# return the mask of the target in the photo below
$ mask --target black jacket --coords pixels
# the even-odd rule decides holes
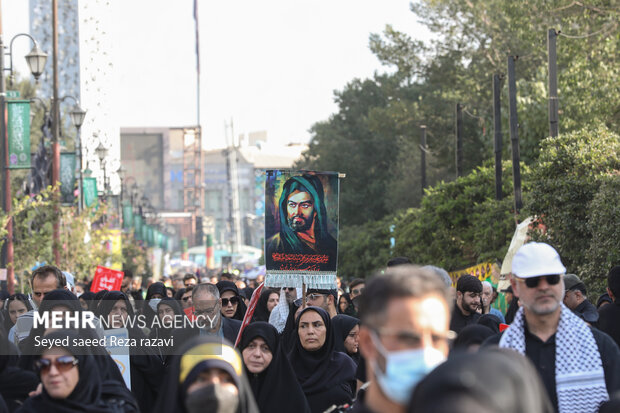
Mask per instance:
[[[609,335],[615,341],[618,346],[620,346],[620,303],[616,302],[611,304],[605,305],[599,308],[598,312],[599,314],[598,328],[602,331]]]

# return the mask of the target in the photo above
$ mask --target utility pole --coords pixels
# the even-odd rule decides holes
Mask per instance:
[[[60,157],[59,134],[59,127],[60,119],[59,114],[58,77],[58,0],[52,0],[53,29],[53,87],[52,114],[52,128],[53,132],[52,151],[52,184],[55,185],[60,181]],[[53,251],[55,263],[58,267],[60,263],[60,252],[59,247],[60,239],[59,216],[60,212],[56,206],[53,228]],[[59,197],[57,190],[53,197]]]
[[[6,119],[5,115],[6,107],[6,81],[4,73],[4,69],[5,47],[3,39],[2,22],[0,18],[0,106],[1,110],[0,117],[0,175],[2,184],[0,192],[0,200],[4,213],[8,215],[11,210],[11,196],[10,175],[8,153],[8,139]],[[7,237],[0,252],[0,270],[6,269],[7,273],[7,287],[10,294],[14,293],[14,286],[15,282],[13,274],[13,268],[12,221],[12,219],[7,222]]]
[[[495,164],[495,186],[496,200],[502,200],[503,196],[502,189],[502,142],[501,119],[501,106],[500,95],[501,93],[500,74],[493,74],[493,95],[494,117],[494,142]]]
[[[516,90],[515,69],[515,63],[517,59],[517,56],[508,56],[508,75],[509,97],[510,127],[510,134],[512,153],[513,178],[515,205],[515,212],[517,215],[522,207],[521,181],[520,172],[520,161],[517,112]]]
[[[456,103],[456,149],[455,153],[456,167],[456,178],[462,176],[463,168],[463,141],[462,137],[463,121],[462,108],[460,103]]]
[[[421,132],[421,139],[420,143],[421,155],[421,194],[423,198],[427,186],[426,175],[426,128],[425,124],[420,126]]]
[[[554,28],[548,30],[548,77],[549,99],[549,135],[552,137],[557,137],[559,132],[559,116],[558,112],[559,106],[558,102],[557,79],[557,61],[556,44],[557,34]]]

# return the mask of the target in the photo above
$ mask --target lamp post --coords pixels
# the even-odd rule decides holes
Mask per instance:
[[[105,202],[107,193],[107,186],[106,163],[106,158],[108,153],[108,149],[104,146],[102,142],[101,142],[95,150],[100,162],[100,166],[103,171],[103,198]]]
[[[74,96],[66,96],[61,99],[61,102],[69,98],[74,100],[75,103],[70,112],[69,112],[72,123],[76,128],[76,140],[75,145],[78,156],[79,170],[79,180],[78,184],[79,198],[78,210],[81,214],[83,207],[83,190],[82,155],[82,146],[80,130],[86,115],[86,111],[80,107],[79,102]]]
[[[27,36],[35,44],[30,53],[26,55],[26,60],[32,74],[37,81],[42,73],[47,59],[47,54],[42,52],[34,38],[30,35],[25,33],[18,34],[11,39],[9,46],[10,67],[6,68],[4,64],[5,52],[5,45],[2,32],[1,23],[0,24],[0,174],[2,177],[2,188],[0,191],[0,199],[4,212],[8,215],[11,209],[11,197],[10,174],[8,167],[8,145],[7,126],[5,122],[6,104],[6,82],[4,74],[5,70],[10,72],[11,77],[13,72],[13,56],[12,49],[13,43],[18,36]],[[14,293],[15,283],[13,264],[13,234],[12,219],[7,222],[7,238],[0,253],[0,268],[6,268],[7,274],[7,285],[8,291],[12,294]]]

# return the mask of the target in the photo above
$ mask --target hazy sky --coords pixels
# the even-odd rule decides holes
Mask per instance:
[[[308,130],[314,122],[327,119],[336,109],[332,91],[341,89],[354,78],[368,78],[376,71],[385,71],[368,48],[369,34],[382,32],[387,23],[415,38],[426,39],[430,36],[409,10],[409,0],[261,0],[231,0],[227,1],[199,1],[201,70],[201,122],[207,147],[224,146],[224,123],[233,120],[235,135],[255,131],[266,130],[270,140],[278,142],[307,142],[310,137]],[[196,124],[196,90],[193,0],[114,0],[119,16],[113,29],[119,38],[117,50],[113,51],[117,59],[120,126],[183,126]],[[18,32],[28,30],[28,0],[1,0],[3,27],[6,41]],[[24,40],[16,49],[16,56],[29,52],[30,46]]]

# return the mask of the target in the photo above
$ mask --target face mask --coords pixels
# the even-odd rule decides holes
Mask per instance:
[[[200,413],[204,412],[223,413],[236,413],[239,403],[239,396],[228,388],[224,387],[219,384],[212,384],[189,393],[185,398],[185,406],[188,413]]]
[[[379,385],[383,393],[394,402],[403,405],[407,404],[416,385],[431,371],[438,365],[445,361],[445,356],[439,351],[431,347],[409,350],[389,352],[384,348],[377,335],[373,332],[371,335],[373,343],[379,352],[386,360],[386,372],[384,373],[379,367],[376,361],[373,361],[373,368]]]
[[[161,301],[161,298],[156,298],[154,299],[150,299],[148,304],[154,312],[157,312],[157,306],[160,301]]]

